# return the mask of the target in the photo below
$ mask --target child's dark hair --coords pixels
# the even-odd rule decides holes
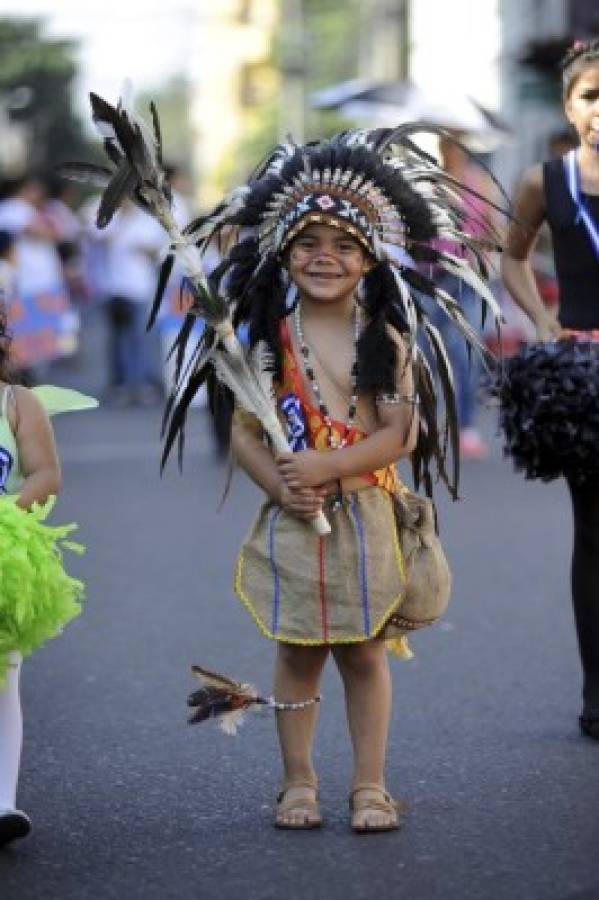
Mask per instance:
[[[578,78],[586,67],[591,64],[599,63],[599,38],[594,38],[588,41],[576,41],[565,55],[560,64],[562,76],[562,86],[564,99],[568,98]]]
[[[13,235],[10,232],[0,229],[0,259],[7,259],[9,256],[14,245],[15,240]]]
[[[4,304],[5,300],[4,293],[0,287],[0,380],[7,382],[12,382],[13,378],[12,368],[9,361],[9,353],[11,338],[8,330],[6,309]],[[0,260],[8,258],[14,245],[14,237],[10,232],[0,229]]]
[[[10,361],[10,348],[11,338],[7,324],[7,317],[5,309],[0,298],[0,380],[8,383],[12,383],[14,375]]]

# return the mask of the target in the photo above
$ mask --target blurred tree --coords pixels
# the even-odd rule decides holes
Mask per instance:
[[[335,0],[303,0],[305,24],[305,92],[307,97],[316,90],[341,82],[358,77],[360,13],[360,0],[348,0],[341,4]],[[306,115],[306,139],[314,139],[334,133],[351,125],[335,111],[307,108]]]
[[[336,0],[302,0],[302,15],[304,31],[293,36],[294,46],[289,46],[289,34],[283,42],[279,35],[273,42],[271,60],[273,69],[284,70],[286,65],[285,54],[292,53],[295,66],[300,59],[301,71],[296,72],[303,80],[305,98],[318,89],[358,76],[358,54],[360,19],[359,12],[360,0],[346,0],[341,4]],[[279,98],[275,84],[270,98],[263,98],[258,106],[254,106],[246,135],[234,154],[235,160],[223,159],[223,175],[231,182],[231,176],[249,172],[279,140]],[[314,110],[307,108],[306,113],[306,140],[326,136],[348,127],[349,123],[336,112],[328,110]],[[353,47],[357,49],[355,54],[347,50]]]
[[[0,101],[11,119],[27,126],[27,158],[23,160],[23,168],[47,169],[64,160],[90,158],[90,145],[84,134],[82,124],[73,111],[72,100],[73,83],[77,73],[76,42],[49,38],[43,35],[43,19],[0,18]]]

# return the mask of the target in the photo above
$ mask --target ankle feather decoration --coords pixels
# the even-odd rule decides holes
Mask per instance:
[[[279,711],[290,711],[301,710],[320,702],[320,696],[300,701],[286,702],[277,700],[273,697],[262,697],[252,685],[234,681],[226,676],[211,671],[193,664],[191,670],[202,683],[202,687],[190,694],[186,703],[195,710],[188,720],[189,724],[195,724],[211,718],[218,718],[220,727],[226,734],[235,735],[243,720],[246,712],[253,708],[266,707]]]

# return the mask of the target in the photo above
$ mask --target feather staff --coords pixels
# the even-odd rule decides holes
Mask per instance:
[[[157,219],[168,234],[171,244],[150,316],[150,325],[154,320],[161,302],[169,271],[175,259],[180,263],[188,277],[193,299],[189,312],[204,319],[215,331],[229,353],[235,356],[241,355],[241,348],[234,331],[226,301],[209,288],[202,266],[202,256],[192,237],[180,229],[172,213],[170,191],[162,160],[162,140],[157,112],[154,103],[150,104],[153,125],[152,130],[133,113],[128,103],[122,98],[115,108],[96,94],[90,93],[93,121],[104,142],[104,150],[115,169],[83,164],[69,163],[59,166],[57,170],[63,177],[104,187],[96,223],[100,229],[109,224],[125,197],[130,197],[143,209]]]
[[[240,405],[247,411],[257,416],[268,435],[275,451],[288,453],[291,449],[284,431],[276,413],[276,408],[273,399],[272,373],[273,367],[269,352],[263,342],[259,342],[248,356],[233,357],[215,348],[211,356],[217,378],[233,392]],[[321,537],[331,532],[330,526],[322,510],[311,522],[312,526]]]
[[[280,702],[271,697],[263,697],[249,684],[234,681],[227,677],[193,664],[191,668],[194,675],[200,679],[202,686],[190,694],[186,704],[194,710],[188,720],[189,724],[195,724],[213,718],[218,719],[220,727],[226,734],[235,735],[248,709],[263,706],[280,711],[300,710],[320,702],[319,696],[303,701],[291,702]]]
[[[234,393],[241,405],[260,419],[277,452],[289,452],[290,448],[276,414],[276,407],[273,401],[272,378],[268,384],[266,369],[250,365],[237,338],[226,299],[210,289],[202,265],[202,254],[194,242],[195,237],[180,229],[172,213],[170,192],[162,161],[162,140],[158,116],[154,103],[150,105],[153,124],[152,130],[132,112],[129,102],[122,98],[115,108],[93,92],[90,96],[94,123],[104,140],[104,147],[109,159],[117,168],[114,172],[104,167],[66,164],[58,168],[63,177],[105,185],[98,215],[98,227],[106,227],[126,196],[130,196],[145,210],[158,220],[170,237],[171,252],[163,264],[149,324],[154,321],[175,259],[180,263],[186,274],[193,301],[187,312],[203,319],[216,336],[208,353],[217,375]],[[314,527],[321,536],[330,532],[330,526],[321,512],[313,522]],[[242,202],[244,194],[238,190],[230,197],[229,208]]]

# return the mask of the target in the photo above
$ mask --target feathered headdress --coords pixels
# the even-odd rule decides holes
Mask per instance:
[[[430,463],[435,461],[438,474],[456,497],[458,477],[458,425],[450,363],[438,330],[430,323],[422,296],[431,297],[460,331],[468,345],[489,362],[489,354],[461,310],[460,301],[435,284],[434,274],[444,270],[470,286],[482,300],[482,320],[488,310],[498,326],[501,312],[487,284],[489,254],[501,248],[498,236],[482,209],[500,208],[458,182],[411,140],[414,133],[422,130],[446,134],[438,129],[407,125],[394,130],[348,131],[319,142],[299,146],[290,140],[276,147],[242,187],[235,189],[209,215],[195,221],[186,229],[203,254],[209,246],[220,248],[222,260],[209,280],[212,289],[228,299],[235,327],[248,324],[251,345],[264,340],[275,357],[275,374],[280,375],[279,320],[289,314],[288,293],[284,264],[285,251],[295,236],[309,223],[326,223],[342,229],[359,241],[376,263],[364,278],[363,304],[367,321],[358,345],[358,390],[393,394],[395,387],[395,347],[385,328],[391,324],[408,339],[421,407],[419,441],[412,459],[416,484],[423,482],[429,494],[432,486]],[[187,388],[168,409],[167,450],[178,435],[181,439],[190,399],[210,373],[210,366],[197,365],[202,346],[214,339],[208,328],[195,353]],[[438,374],[443,388],[445,419],[440,427],[435,385]],[[177,342],[180,359],[190,335],[192,319],[184,324]],[[453,469],[448,469],[449,448],[453,457]],[[155,307],[162,298],[157,292]],[[474,223],[473,234],[466,228]]]
[[[196,220],[180,232],[171,214],[169,191],[162,164],[160,127],[155,109],[151,107],[153,129],[149,129],[122,100],[116,108],[92,94],[93,114],[113,169],[81,165],[62,166],[63,174],[105,186],[98,223],[105,225],[126,195],[130,196],[159,219],[171,236],[171,249],[162,266],[149,323],[154,320],[176,258],[189,274],[193,303],[175,343],[177,382],[166,408],[163,463],[177,439],[181,455],[187,411],[195,393],[208,380],[213,411],[230,403],[230,394],[216,376],[215,351],[221,346],[241,360],[234,332],[239,325],[248,324],[251,347],[263,341],[274,362],[274,376],[281,375],[280,320],[289,313],[284,255],[291,241],[309,222],[323,222],[343,229],[361,243],[376,263],[365,276],[362,302],[367,320],[358,344],[357,390],[393,394],[396,374],[396,345],[387,332],[388,324],[408,338],[420,407],[418,443],[412,461],[416,484],[423,482],[428,493],[432,492],[431,462],[454,497],[458,492],[458,424],[450,362],[439,332],[429,320],[422,296],[430,297],[461,332],[466,342],[488,362],[488,353],[462,312],[459,301],[435,283],[434,271],[445,270],[474,289],[481,299],[483,320],[488,309],[498,325],[501,311],[487,285],[489,253],[500,249],[498,237],[480,206],[490,211],[494,204],[457,181],[412,140],[416,132],[433,132],[455,139],[441,129],[411,125],[373,131],[347,131],[323,141],[299,145],[290,140],[276,147],[243,186],[236,188],[208,215]],[[181,372],[196,316],[204,317],[207,327],[191,354],[185,372]],[[218,247],[222,261],[207,280],[200,264],[208,248]],[[439,426],[436,375],[442,384],[445,418]]]

